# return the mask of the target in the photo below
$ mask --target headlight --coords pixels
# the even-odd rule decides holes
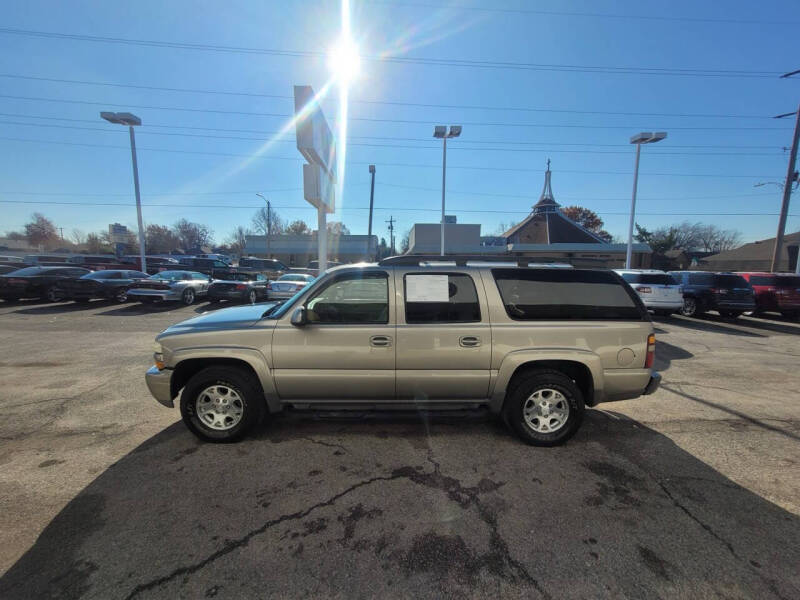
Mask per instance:
[[[153,348],[154,352],[153,357],[155,365],[159,370],[163,370],[165,368],[165,364],[163,352],[163,349],[160,343],[154,343]]]

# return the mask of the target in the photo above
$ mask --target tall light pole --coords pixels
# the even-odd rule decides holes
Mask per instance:
[[[636,144],[636,152],[634,173],[632,197],[629,226],[625,269],[631,269],[633,237],[633,233],[638,182],[638,176],[641,145],[658,142],[666,138],[667,132],[640,132],[630,138],[630,144]]]
[[[796,115],[796,119],[793,138],[787,171],[787,175],[785,180],[781,210],[774,248],[771,266],[771,271],[774,272],[779,269],[780,256],[782,249],[785,227],[791,194],[792,185],[797,178],[795,171],[795,167],[798,150],[798,141],[800,138],[800,105],[796,112],[782,114],[775,117],[776,119]],[[800,72],[800,70],[785,74],[781,77],[786,78],[792,75]],[[797,262],[796,272],[800,273],[800,253]]]
[[[371,175],[370,202],[369,208],[368,231],[368,237],[367,244],[369,257],[372,258],[371,246],[372,226],[374,199],[375,175],[375,165],[370,164],[369,167],[369,172]]]
[[[271,206],[270,201],[265,198],[262,194],[256,192],[256,195],[262,198],[266,202],[267,210],[267,216],[266,241],[266,258],[270,258],[270,245],[271,223]]]
[[[442,185],[441,227],[441,238],[440,255],[445,256],[445,199],[446,177],[446,159],[447,139],[460,136],[463,127],[459,125],[452,125],[449,127],[442,125],[437,125],[434,129],[434,137],[443,139],[443,162]]]
[[[140,189],[138,171],[138,167],[135,140],[134,127],[142,124],[141,119],[131,113],[125,112],[110,112],[104,111],[100,113],[101,118],[111,123],[125,125],[129,127],[129,132],[132,160],[135,193],[137,212],[140,253],[141,271],[146,273],[146,262],[143,224],[140,195]]]

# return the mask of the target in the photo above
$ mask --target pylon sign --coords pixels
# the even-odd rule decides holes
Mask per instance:
[[[318,209],[327,213],[333,213],[335,209],[336,155],[336,146],[334,138],[311,86],[294,86],[296,137],[297,148],[309,164],[303,166],[304,198]]]

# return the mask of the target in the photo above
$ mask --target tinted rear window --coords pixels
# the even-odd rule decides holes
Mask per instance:
[[[746,288],[750,286],[743,277],[736,275],[713,275],[713,283],[715,287],[728,289],[739,288]]]
[[[750,276],[750,285],[758,285],[771,286],[776,285],[776,276]]]
[[[647,318],[640,301],[630,289],[622,284],[615,274],[603,271],[573,270],[493,269],[492,272],[508,315],[514,320],[610,320],[643,320]]]
[[[800,288],[800,277],[786,276],[781,276],[776,278],[777,280],[777,286],[783,288]]]
[[[623,273],[622,276],[628,283],[649,284],[656,285],[677,285],[678,283],[671,275],[665,274],[630,273]]]
[[[705,285],[710,286],[714,285],[714,275],[711,273],[707,273],[689,273],[688,278],[689,284],[694,285]]]

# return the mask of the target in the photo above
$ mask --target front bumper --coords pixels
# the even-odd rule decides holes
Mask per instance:
[[[662,378],[660,373],[654,371],[651,376],[650,380],[641,395],[648,395],[652,394],[659,388]]]
[[[129,298],[135,300],[142,297],[147,297],[161,300],[163,301],[180,300],[180,297],[177,293],[170,290],[159,290],[137,289],[133,289],[128,291]]]
[[[173,408],[174,404],[171,391],[171,379],[172,369],[159,370],[156,366],[152,366],[146,373],[145,377],[148,388],[151,394],[158,402],[167,407]]]

